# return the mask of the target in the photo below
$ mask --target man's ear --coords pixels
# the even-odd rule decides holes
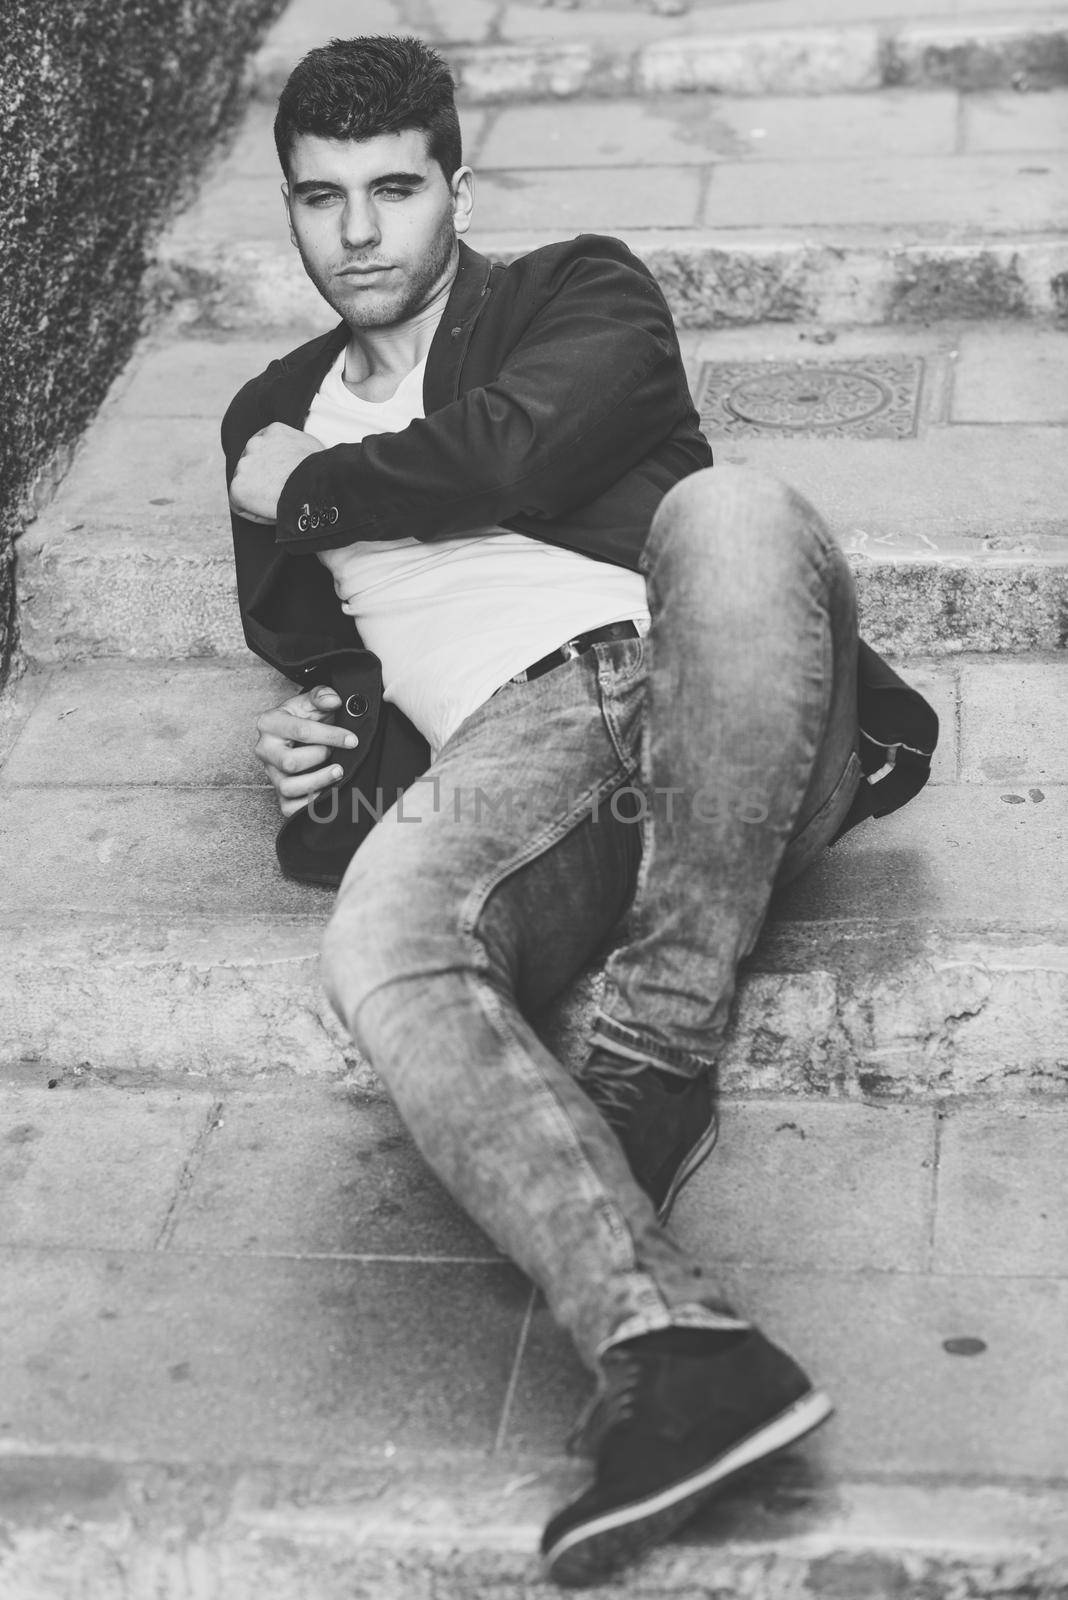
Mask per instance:
[[[293,226],[290,197],[288,183],[284,181],[280,190],[287,222],[290,240],[293,245],[297,247],[297,241]]]
[[[454,229],[457,235],[465,234],[471,226],[474,201],[474,175],[471,168],[465,166],[457,169],[450,184]]]

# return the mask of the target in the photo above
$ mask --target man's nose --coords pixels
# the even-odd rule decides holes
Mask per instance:
[[[346,248],[354,251],[376,246],[380,241],[380,233],[374,208],[365,203],[351,201],[345,205],[342,221],[342,241]]]

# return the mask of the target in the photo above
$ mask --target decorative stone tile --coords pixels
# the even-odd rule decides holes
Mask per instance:
[[[863,359],[822,362],[703,364],[695,398],[704,430],[713,438],[755,434],[791,437],[802,434],[867,438],[905,438],[915,435],[924,361],[918,357],[874,356]]]

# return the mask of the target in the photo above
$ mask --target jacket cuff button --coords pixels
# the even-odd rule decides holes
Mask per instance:
[[[369,701],[363,694],[353,693],[345,700],[345,712],[354,718],[365,716],[369,709]]]

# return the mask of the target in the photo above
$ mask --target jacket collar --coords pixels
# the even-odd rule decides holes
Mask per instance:
[[[460,372],[473,329],[489,297],[493,263],[460,240],[459,245],[459,265],[444,312],[431,344],[424,383],[424,408],[429,413],[458,398]],[[327,333],[281,359],[273,381],[273,408],[276,420],[301,428],[316,392],[350,335],[343,320]]]

